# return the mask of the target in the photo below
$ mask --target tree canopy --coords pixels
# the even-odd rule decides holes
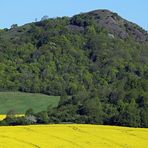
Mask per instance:
[[[43,21],[32,23],[19,27],[14,26],[8,30],[0,30],[0,91],[18,91],[36,93],[42,93],[50,95],[61,96],[61,100],[55,114],[52,113],[42,112],[37,116],[37,122],[46,123],[50,121],[55,122],[59,121],[64,122],[91,123],[108,124],[140,127],[148,127],[148,57],[148,41],[137,41],[131,36],[124,39],[112,34],[113,38],[107,29],[103,27],[90,15],[81,14],[70,18],[66,17],[51,19],[44,19]]]

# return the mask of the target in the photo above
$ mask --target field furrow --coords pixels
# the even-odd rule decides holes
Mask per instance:
[[[0,147],[3,148],[21,148],[19,147],[28,148],[82,148],[93,148],[91,147],[98,148],[132,148],[147,148],[148,146],[148,129],[133,128],[121,127],[110,126],[88,125],[78,125],[74,124],[62,125],[58,125],[52,124],[54,125],[45,125],[23,126],[18,126],[0,127]]]

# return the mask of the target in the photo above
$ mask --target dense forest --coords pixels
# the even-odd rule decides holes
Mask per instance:
[[[51,109],[50,107],[45,111],[39,113],[35,113],[30,109],[26,112],[26,117],[21,117],[11,120],[13,116],[9,113],[7,117],[1,124],[7,124],[11,125],[18,124],[28,124],[25,122],[32,120],[36,123],[65,123],[69,122],[74,123],[85,123],[98,124],[117,125],[139,127],[148,127],[148,33],[135,24],[127,21],[123,19],[115,13],[105,10],[99,10],[87,13],[83,13],[72,17],[66,17],[47,19],[37,22],[32,23],[19,27],[15,24],[9,29],[0,30],[0,91],[17,91],[35,93],[40,93],[57,96],[61,96],[60,102],[57,108]]]

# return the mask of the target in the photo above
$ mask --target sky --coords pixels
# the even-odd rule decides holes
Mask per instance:
[[[47,15],[51,18],[63,16],[72,16],[79,13],[86,12],[99,9],[108,9],[112,11],[117,13],[124,18],[135,23],[136,23],[145,29],[148,30],[148,0],[70,0],[20,0],[1,0],[0,2],[1,6],[0,11],[0,27],[1,29],[5,28],[9,28],[12,24],[16,24],[21,25],[35,21],[35,18],[39,18],[37,19],[40,20],[42,16]]]

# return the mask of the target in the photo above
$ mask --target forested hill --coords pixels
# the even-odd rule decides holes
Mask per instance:
[[[137,25],[127,21],[116,14],[107,10],[98,10],[87,13],[83,13],[70,18],[66,17],[51,19],[46,19],[42,21],[28,24],[20,27],[16,25],[12,25],[11,29],[0,30],[0,91],[17,91],[38,93],[42,93],[50,95],[61,95],[61,100],[57,112],[58,119],[64,122],[93,123],[148,127],[148,43],[148,36],[147,32]]]

